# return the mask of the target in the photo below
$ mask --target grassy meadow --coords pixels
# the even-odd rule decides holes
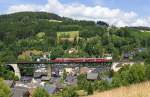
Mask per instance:
[[[99,93],[95,92],[97,93],[94,93],[94,95],[88,96],[85,97],[150,97],[150,82],[145,82],[143,83],[137,84],[126,87],[117,88],[112,90],[107,91]]]

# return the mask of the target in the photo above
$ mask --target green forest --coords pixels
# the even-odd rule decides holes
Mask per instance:
[[[82,75],[77,76],[77,87],[67,87],[57,94],[55,95],[51,95],[50,97],[79,97],[80,92],[83,96],[85,92],[87,96],[88,95],[92,95],[94,91],[100,91],[100,92],[123,86],[127,86],[133,84],[145,81],[150,80],[150,65],[149,67],[150,61],[150,28],[146,27],[118,27],[114,26],[102,21],[98,21],[96,22],[92,21],[76,20],[69,18],[65,17],[61,17],[57,15],[52,13],[40,12],[21,12],[17,13],[3,15],[0,15],[0,71],[0,76],[6,80],[19,80],[17,76],[13,72],[6,69],[1,64],[9,63],[13,63],[22,61],[26,61],[31,62],[36,61],[36,59],[44,54],[50,54],[50,59],[61,58],[77,58],[81,57],[94,58],[102,58],[107,54],[111,54],[113,58],[113,61],[118,61],[122,60],[135,61],[145,62],[145,65],[136,64],[132,66],[126,66],[121,69],[115,73],[112,71],[104,73],[103,75],[106,75],[112,78],[111,82],[105,81],[107,80],[88,81],[85,74],[80,74]],[[4,84],[4,80],[0,78],[0,85],[4,85],[0,90],[3,90],[0,95],[3,95],[3,97],[10,97],[10,88]],[[37,95],[41,95],[43,97],[49,97],[49,95],[45,90],[41,88],[37,88],[33,93],[33,97],[40,97]],[[75,53],[69,53],[68,50],[73,50]],[[30,71],[34,71],[31,68]]]
[[[149,62],[150,57],[149,52],[150,54],[150,32],[149,28],[143,27],[118,27],[112,26],[102,21],[93,22],[95,21],[74,20],[69,18],[59,16],[55,14],[42,12],[19,12],[21,13],[8,14],[0,16],[0,63],[7,63],[12,62],[14,63],[18,61],[34,61],[34,57],[37,57],[46,52],[51,52],[51,58],[64,57],[102,57],[106,54],[112,54],[114,60],[118,61],[119,60],[123,60],[124,58],[128,58],[128,60],[133,60],[144,61]],[[65,36],[69,38],[74,37],[71,41],[65,38],[58,42],[58,33],[63,32],[67,33],[76,32],[80,32],[75,38],[72,33],[72,36]],[[73,48],[78,51],[74,54],[69,54],[65,51]],[[29,56],[26,55],[25,52],[31,52],[33,53]]]

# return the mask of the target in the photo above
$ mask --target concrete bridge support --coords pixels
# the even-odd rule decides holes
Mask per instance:
[[[49,79],[51,78],[52,69],[51,71],[52,68],[51,65],[48,64],[47,74]]]
[[[7,66],[11,66],[12,67],[16,77],[17,76],[18,76],[20,80],[21,76],[20,70],[17,64],[7,64]]]
[[[131,65],[135,64],[135,62],[113,62],[111,69],[115,71],[116,72],[120,70],[123,66],[128,65],[133,66]]]

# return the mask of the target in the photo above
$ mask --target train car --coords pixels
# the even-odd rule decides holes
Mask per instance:
[[[53,60],[49,60],[49,62],[60,63],[96,63],[107,62],[111,62],[112,60],[113,59],[99,58],[57,58]]]

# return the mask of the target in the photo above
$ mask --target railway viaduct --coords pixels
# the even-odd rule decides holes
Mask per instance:
[[[15,75],[19,77],[20,80],[21,76],[21,72],[19,66],[23,65],[24,66],[29,65],[33,65],[46,64],[48,67],[47,66],[48,70],[48,76],[51,76],[51,67],[54,66],[61,66],[66,67],[64,66],[69,67],[73,65],[71,64],[79,64],[74,66],[85,67],[94,67],[105,68],[103,69],[108,68],[106,69],[110,70],[113,64],[112,61],[112,59],[98,58],[56,58],[58,59],[50,60],[49,60],[45,62],[18,62],[14,64],[8,64],[5,66],[10,66],[13,70],[15,74]]]

